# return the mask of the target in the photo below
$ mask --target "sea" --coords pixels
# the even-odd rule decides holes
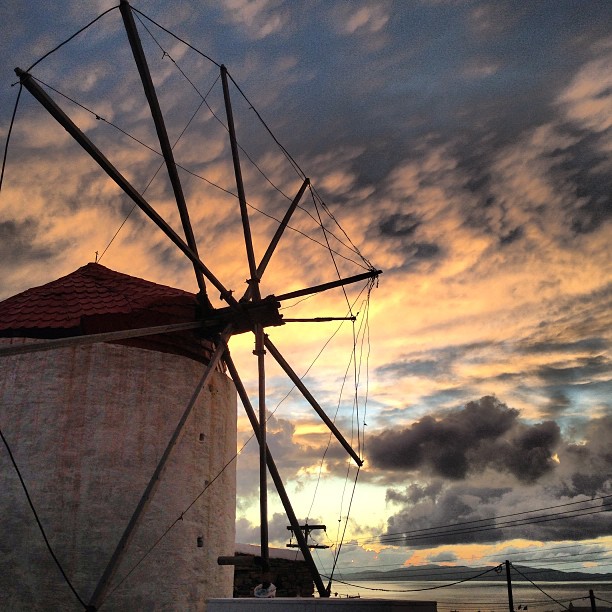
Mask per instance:
[[[332,583],[331,597],[354,597],[399,600],[436,601],[438,612],[505,612],[509,610],[507,584],[503,582],[479,581],[475,580],[457,585],[448,586],[448,582],[440,581],[355,581],[347,580],[352,586],[336,582]],[[568,609],[571,601],[575,607],[590,609],[589,590],[593,590],[596,601],[597,609],[606,608],[612,609],[612,582],[539,582],[535,585],[529,582],[512,580],[514,611],[525,610],[535,612],[560,612]]]

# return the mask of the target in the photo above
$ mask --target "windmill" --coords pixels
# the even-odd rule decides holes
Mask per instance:
[[[269,474],[277,490],[298,545],[310,569],[319,595],[323,597],[329,596],[329,590],[323,583],[315,564],[303,530],[300,526],[267,443],[266,419],[266,357],[271,356],[323,421],[356,465],[361,466],[363,461],[323,409],[281,352],[265,333],[267,328],[297,321],[285,318],[278,312],[283,302],[360,282],[374,282],[381,272],[371,266],[363,273],[276,295],[263,296],[262,285],[268,265],[310,183],[304,175],[303,181],[260,260],[256,258],[251,229],[230,91],[233,79],[224,65],[218,65],[223,91],[223,98],[242,227],[242,234],[248,267],[248,288],[238,300],[200,258],[176,162],[155,88],[134,19],[134,10],[126,0],[121,0],[120,10],[132,53],[148,103],[169,179],[180,216],[184,240],[169,224],[39,84],[29,71],[15,69],[21,84],[70,135],[193,265],[202,316],[194,323],[171,324],[121,332],[111,332],[5,348],[0,353],[5,355],[53,349],[60,346],[83,344],[192,329],[213,340],[216,348],[200,382],[202,388],[218,363],[223,362],[234,383],[259,444],[259,474],[262,574],[269,570],[267,480]],[[157,485],[192,409],[188,406],[179,422],[112,555],[88,605],[94,610],[103,602],[116,571],[143,516],[147,511]],[[253,407],[228,347],[229,340],[234,334],[253,333],[258,375],[258,413]],[[217,291],[227,306],[214,309],[208,296],[209,284]]]

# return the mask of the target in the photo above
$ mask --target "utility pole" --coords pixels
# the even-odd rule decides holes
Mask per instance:
[[[594,593],[592,589],[589,590],[589,595],[591,606],[591,608],[592,612],[596,612],[596,606]]]
[[[308,539],[312,531],[317,530],[322,530],[326,531],[326,525],[310,525],[306,523],[305,525],[300,525],[299,528],[303,532],[308,548],[313,549],[326,549],[330,547],[328,545],[308,544]],[[285,547],[295,548],[299,547],[299,544],[294,544],[291,542]],[[292,526],[287,526],[287,529],[292,532],[293,535],[295,535],[295,528]]]
[[[509,612],[514,612],[513,599],[511,579],[510,570],[510,564],[509,559],[505,561],[506,574],[507,584],[508,598],[509,608]]]

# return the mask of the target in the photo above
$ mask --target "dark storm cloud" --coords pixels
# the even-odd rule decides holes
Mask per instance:
[[[283,467],[283,477],[294,477],[302,465],[305,458],[309,456],[309,448],[298,444],[293,441],[293,435],[296,427],[289,421],[275,416],[269,416],[267,423],[267,441],[270,453],[276,464]],[[247,443],[238,456],[238,472],[239,486],[242,498],[248,498],[246,506],[258,497],[259,491],[259,447],[256,439],[252,434],[252,430],[249,429],[242,443]]]
[[[489,467],[512,474],[521,482],[534,482],[554,468],[553,455],[560,440],[559,425],[550,421],[527,426],[519,421],[517,410],[509,408],[493,397],[484,397],[477,401],[470,402],[462,409],[448,412],[438,418],[427,415],[406,429],[387,431],[369,438],[369,453],[373,465],[381,469],[407,471],[419,471],[452,480],[463,480],[472,473]]]
[[[522,226],[518,226],[511,230],[510,230],[504,235],[500,236],[500,245],[507,245],[517,241],[524,235],[524,231]]]
[[[610,175],[610,166],[607,155],[609,134],[605,130],[600,135],[593,126],[581,126],[578,121],[568,121],[558,100],[570,80],[565,69],[555,74],[561,65],[554,65],[552,56],[544,71],[526,76],[526,80],[535,78],[540,80],[537,93],[529,99],[529,113],[525,113],[526,100],[505,94],[496,104],[489,106],[493,96],[482,95],[483,100],[463,107],[457,126],[445,126],[444,132],[455,136],[445,140],[456,163],[456,174],[460,177],[465,194],[462,209],[466,227],[477,228],[496,237],[499,246],[506,247],[524,240],[530,234],[524,216],[514,214],[516,206],[523,207],[523,201],[512,202],[512,194],[498,190],[500,177],[495,170],[497,162],[519,142],[533,131],[544,127],[551,128],[551,144],[542,147],[540,160],[545,161],[546,180],[550,180],[565,196],[562,201],[556,198],[529,208],[530,222],[549,224],[548,213],[553,207],[565,230],[558,235],[563,242],[574,235],[594,232],[610,220],[612,213]],[[490,62],[497,66],[494,77],[478,80],[478,90],[485,93],[494,81],[497,87],[502,86],[505,69],[510,67],[501,62]],[[602,101],[611,96],[608,89],[598,94]],[[540,89],[545,79],[555,86]],[[463,93],[470,89],[465,82],[461,88]],[[466,121],[465,114],[478,114]],[[578,70],[580,65],[576,64],[573,70]],[[501,121],[498,113],[502,113],[504,117]],[[431,132],[437,133],[437,125]]]
[[[563,471],[563,478],[559,486],[560,494],[569,495],[577,495],[582,494],[592,496],[598,495],[603,491],[609,491],[612,486],[612,447],[609,442],[612,438],[612,406],[608,406],[608,414],[588,421],[584,427],[579,429],[575,435],[580,438],[579,443],[568,443],[559,451],[560,465]]]
[[[405,544],[415,548],[451,544],[483,542],[501,539],[502,533],[491,517],[490,507],[485,501],[492,493],[487,488],[482,498],[477,488],[470,488],[469,493],[454,485],[445,490],[434,499],[426,499],[414,504],[407,504],[406,508],[388,518],[387,531],[391,534],[406,532]],[[468,529],[454,529],[447,527],[457,523],[466,523],[475,521],[480,530]],[[417,530],[427,530],[433,526],[441,526],[440,534],[426,533],[416,534]],[[497,501],[503,496],[504,491],[500,490]]]
[[[560,117],[550,116],[542,122],[542,126],[555,126],[557,139],[567,144],[541,152],[547,165],[547,178],[565,195],[564,202],[549,201],[529,208],[531,223],[549,223],[549,212],[553,207],[564,230],[558,234],[563,242],[577,234],[591,233],[610,221],[612,214],[609,164],[602,151],[606,151],[607,143],[600,141],[601,137],[590,134],[576,141],[575,132],[564,127]],[[467,134],[453,144],[453,153],[461,172],[467,179],[463,186],[467,194],[462,212],[466,227],[477,228],[486,233],[496,236],[499,246],[506,247],[524,240],[529,232],[523,218],[515,216],[516,206],[523,207],[523,202],[512,202],[512,195],[493,194],[497,189],[499,178],[493,179],[493,166],[490,162],[517,143],[518,132],[513,143],[495,141],[473,142],[476,134]]]
[[[598,352],[606,350],[608,346],[608,342],[604,339],[600,337],[592,337],[570,342],[560,342],[550,341],[521,345],[520,350],[525,353],[573,353],[585,351],[590,352]]]
[[[247,542],[247,543],[260,541],[260,532],[259,525],[253,525],[245,518],[238,518],[236,521],[236,542],[240,543]]]
[[[586,512],[580,516],[569,517],[558,521],[550,521],[522,526],[520,530],[521,536],[529,539],[545,541],[578,540],[592,539],[603,536],[611,535],[610,520],[612,516],[612,505],[604,501],[597,504],[594,510]],[[509,537],[513,530],[507,529],[505,537]]]
[[[565,384],[585,382],[603,374],[609,374],[612,369],[612,364],[610,360],[602,354],[597,356],[581,358],[577,360],[578,364],[564,367],[558,367],[553,365],[543,366],[536,370],[537,375],[544,381],[551,384]]]
[[[396,213],[380,221],[379,224],[380,233],[384,236],[399,237],[405,237],[414,234],[414,233],[421,223],[417,216],[411,213],[402,214]]]
[[[482,137],[495,140],[483,153],[484,159],[501,143],[514,139],[517,133],[548,120],[552,101],[589,54],[585,45],[575,45],[560,57],[557,45],[565,43],[564,37],[593,41],[608,33],[597,18],[576,20],[571,7],[556,7],[551,26],[549,11],[524,6],[525,18],[515,19],[516,10],[507,11],[505,20],[491,18],[490,3],[476,3],[469,11],[460,6],[413,5],[409,10],[397,7],[387,11],[383,29],[375,32],[366,25],[349,32],[346,27],[355,11],[330,2],[329,8],[314,13],[291,4],[285,28],[257,41],[256,56],[269,58],[286,51],[288,38],[300,61],[289,73],[292,95],[275,97],[264,110],[267,117],[280,117],[276,125],[283,143],[303,157],[312,157],[324,150],[335,150],[340,142],[352,146],[368,145],[353,164],[360,178],[379,185],[401,159],[408,159],[422,136],[440,133],[463,140],[467,157]],[[269,81],[247,73],[239,75],[254,99],[266,99]],[[241,62],[237,49],[226,43],[216,56],[230,67]],[[516,50],[524,48],[528,40],[538,43],[538,53],[526,58]],[[379,37],[387,42],[409,40],[411,44],[363,44]],[[605,10],[589,5],[588,14],[605,14]],[[495,23],[502,34],[491,36],[492,27],[484,23]],[[285,115],[301,117],[299,123],[282,120]],[[235,35],[247,24],[237,25]],[[299,22],[301,37],[294,28]],[[319,44],[310,44],[313,35]]]
[[[606,146],[600,135],[586,132],[584,136],[573,146],[567,150],[571,155],[566,157],[558,172],[558,177],[571,176],[575,187],[576,198],[581,202],[569,212],[569,221],[571,229],[577,233],[591,233],[612,218],[612,197],[609,187],[609,168],[608,157],[604,152]],[[600,98],[610,96],[612,92],[608,91],[601,94]]]
[[[404,253],[404,262],[401,268],[412,269],[420,263],[425,263],[443,258],[444,252],[440,246],[434,242],[420,239],[419,230],[422,224],[422,220],[418,214],[411,212],[404,213],[394,213],[378,220],[377,228],[372,233],[372,240],[381,240],[387,243],[392,242],[395,253]]]
[[[415,375],[420,376],[436,377],[448,374],[463,358],[491,345],[484,343],[468,343],[455,346],[446,347],[408,356],[400,362],[390,363],[380,367],[376,371],[377,375],[392,377],[399,377]]]
[[[526,479],[515,481],[513,486],[482,486],[478,474],[468,474],[465,481],[459,482],[438,475],[426,476],[423,470],[419,473],[419,481],[408,484],[402,488],[395,486],[387,490],[386,500],[400,509],[388,519],[388,534],[406,533],[405,545],[423,547],[451,544],[500,541],[504,539],[525,538],[542,541],[585,540],[611,534],[610,512],[612,504],[606,496],[612,489],[612,452],[609,441],[612,437],[612,411],[570,429],[573,440],[558,439],[558,431],[549,421],[537,426],[520,428],[515,443],[522,448],[525,460],[533,449],[542,449],[555,440],[558,452],[557,466],[542,482]],[[521,459],[517,470],[529,477],[533,472]],[[537,452],[532,458],[535,464],[545,458]],[[503,457],[505,461],[517,458],[517,454]],[[454,528],[456,523],[470,523]],[[422,529],[428,529],[426,533],[415,533]],[[501,473],[500,465],[494,467]]]
[[[540,497],[541,511],[534,510],[539,505],[533,504],[526,513],[523,508],[514,506],[515,500],[510,489],[493,489],[452,485],[447,487],[434,499],[424,499],[414,503],[406,503],[402,509],[388,519],[387,532],[395,543],[402,542],[408,546],[417,548],[444,545],[495,542],[517,538],[523,538],[542,541],[585,540],[611,534],[609,518],[612,507],[608,500],[592,500],[583,496],[577,499],[577,503],[562,509],[545,509],[544,496]],[[550,506],[558,505],[551,501]]]
[[[380,368],[379,370],[381,374],[397,375],[406,376],[410,375],[425,376],[433,376],[440,369],[438,361],[433,359],[415,359],[410,361],[393,364],[388,364]]]
[[[413,257],[418,260],[431,260],[437,258],[442,251],[438,245],[434,243],[420,242],[416,243],[410,243],[406,246],[406,250],[410,252]]]
[[[438,480],[425,485],[413,483],[409,485],[402,491],[395,489],[388,489],[386,493],[386,501],[396,503],[409,503],[413,504],[425,500],[435,500],[442,491],[443,487],[442,481]]]
[[[571,407],[571,399],[561,390],[554,390],[551,394],[548,400],[548,403],[545,409],[545,413],[549,416],[558,416]]]
[[[289,533],[286,527],[289,523],[287,517],[282,513],[274,513],[268,520],[269,541],[283,546],[289,539],[288,535]],[[260,542],[260,525],[251,523],[245,518],[239,518],[236,522],[236,542]]]
[[[498,441],[490,450],[496,455],[488,457],[479,465],[483,467],[494,465],[501,470],[505,468],[523,482],[533,482],[554,468],[553,453],[560,440],[560,427],[552,420],[531,426],[526,426],[509,440]]]
[[[431,555],[430,560],[433,563],[456,563],[459,558],[455,553],[448,551],[443,551],[443,552],[436,554]]]

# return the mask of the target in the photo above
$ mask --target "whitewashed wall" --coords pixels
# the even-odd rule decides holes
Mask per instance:
[[[0,358],[0,426],[8,441],[50,541],[65,570],[82,599],[88,601],[205,367],[185,357],[117,345],[97,345]],[[205,598],[232,596],[233,568],[217,566],[217,556],[234,554],[236,485],[234,461],[123,584],[108,597],[103,610],[203,610]],[[216,371],[203,391],[170,460],[153,501],[115,579],[116,584],[229,461],[236,451],[236,395],[232,382],[224,375]],[[82,610],[48,553],[4,445],[0,444],[0,610]],[[197,547],[198,535],[203,537],[203,547]],[[24,341],[1,339],[1,344]]]

